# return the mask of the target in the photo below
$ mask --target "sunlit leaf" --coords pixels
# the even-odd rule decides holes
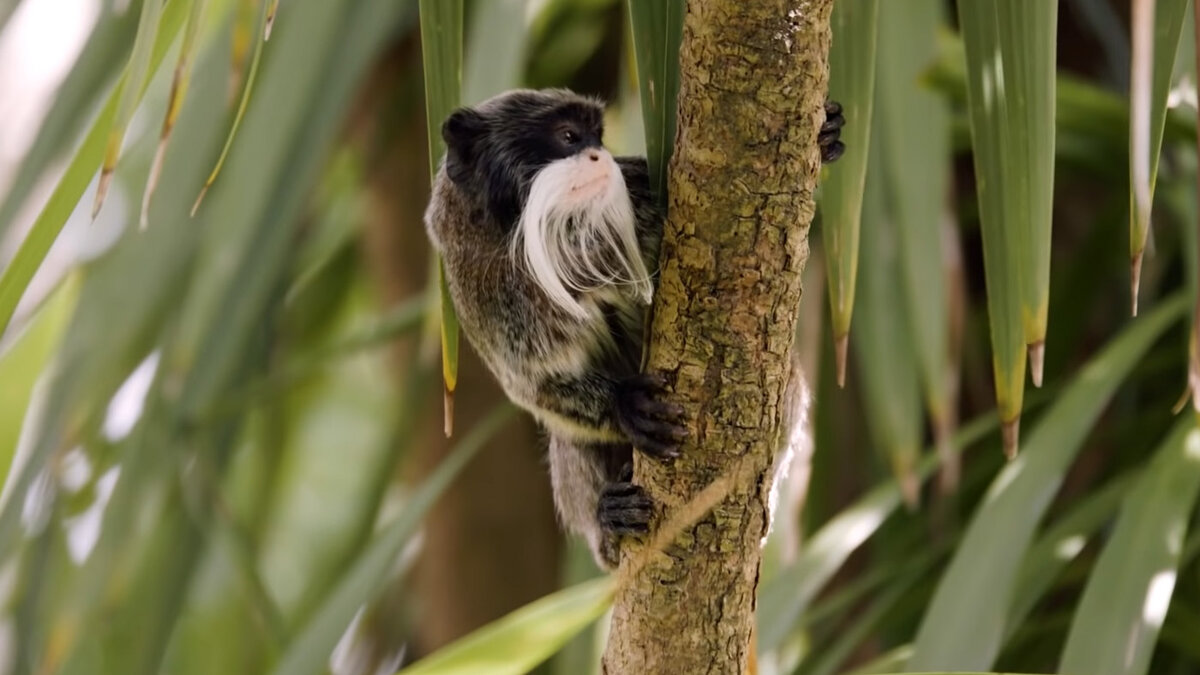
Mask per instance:
[[[114,120],[120,91],[114,91],[93,124],[14,257],[0,276],[0,336],[4,332],[23,293],[60,231],[67,218],[78,203],[104,156],[106,136]],[[169,0],[162,14],[162,21],[150,58],[149,71],[155,71],[183,21],[187,3],[181,0]]]
[[[1200,487],[1200,434],[1192,415],[1183,415],[1125,500],[1118,522],[1093,570],[1075,613],[1058,671],[1099,675],[1140,675],[1148,671],[1158,632],[1162,626],[1172,598],[1183,541]]]
[[[909,668],[918,669],[958,667],[985,669],[991,666],[1002,645],[1014,584],[1038,522],[1051,502],[1082,443],[1114,392],[1149,348],[1183,314],[1184,302],[1178,297],[1131,326],[1094,357],[1039,421],[1021,456],[1007,465],[998,475],[977,510],[950,565],[942,577],[918,631]]]
[[[402,671],[397,675],[520,675],[528,672],[555,652],[569,639],[596,620],[611,604],[616,585],[615,578],[607,576],[573,586],[531,603],[445,647]]]

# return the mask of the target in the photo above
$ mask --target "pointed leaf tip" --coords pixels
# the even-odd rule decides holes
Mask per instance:
[[[443,396],[444,420],[444,433],[446,438],[450,438],[453,433],[454,407],[454,392],[448,388],[444,388]]]
[[[844,388],[845,384],[847,358],[848,354],[848,344],[849,334],[839,336],[835,338],[835,363],[838,388]]]
[[[1131,260],[1131,283],[1130,287],[1131,297],[1131,315],[1135,318],[1138,314],[1138,299],[1140,287],[1140,279],[1142,267],[1143,256],[1143,252],[1136,252]]]
[[[961,467],[960,457],[955,451],[953,443],[954,429],[948,415],[941,415],[933,419],[933,430],[936,449],[941,463],[938,486],[940,494],[949,495],[956,492],[960,481]]]
[[[91,213],[91,219],[94,221],[103,205],[113,177],[113,171],[110,167],[102,170],[99,179],[93,207]]]
[[[266,41],[270,39],[273,26],[275,20],[279,2],[279,0],[271,0],[268,10],[265,23],[264,35],[263,39]]]
[[[914,471],[909,466],[899,477],[900,487],[903,499],[907,508],[911,512],[916,512],[920,504],[920,483]]]
[[[1008,460],[1014,460],[1018,454],[1020,418],[1019,416],[1012,420],[1002,422],[1001,428],[1002,432],[1003,450],[1005,455]]]
[[[143,194],[139,223],[139,229],[143,231],[147,229],[148,223],[148,212],[152,197],[157,187],[169,139],[169,132],[161,136],[156,150]]]
[[[209,187],[209,184],[205,184],[202,188],[189,213],[190,217],[194,218],[201,204],[204,199]]]
[[[1039,341],[1028,345],[1028,354],[1032,381],[1035,387],[1041,388],[1043,381],[1043,377],[1045,346],[1044,341]]]

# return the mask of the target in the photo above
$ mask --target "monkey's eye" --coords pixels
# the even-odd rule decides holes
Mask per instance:
[[[579,140],[579,135],[572,130],[568,129],[561,132],[560,136],[564,144],[568,146],[574,146]]]

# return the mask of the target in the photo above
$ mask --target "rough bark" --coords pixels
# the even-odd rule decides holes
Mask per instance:
[[[669,209],[650,339],[649,370],[667,373],[675,397],[689,412],[691,438],[674,464],[637,458],[634,477],[660,505],[659,521],[697,510],[689,501],[718,501],[713,509],[659,550],[656,543],[626,546],[603,670],[610,675],[666,673],[743,673],[748,663],[763,535],[769,526],[767,502],[773,455],[779,435],[808,242],[819,159],[816,142],[827,89],[830,0],[689,0],[684,25],[677,137],[668,180]]]

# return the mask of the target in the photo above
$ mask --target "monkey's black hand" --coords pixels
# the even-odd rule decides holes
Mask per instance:
[[[627,463],[617,482],[607,484],[600,493],[597,510],[597,517],[602,530],[617,535],[639,534],[648,532],[653,503],[642,488],[632,483],[632,463]]]
[[[827,163],[835,161],[844,153],[845,145],[839,140],[841,129],[845,123],[841,105],[833,101],[826,101],[825,106],[826,117],[818,136],[818,142],[821,152],[822,162]]]
[[[679,456],[679,445],[689,434],[683,423],[684,409],[677,404],[662,400],[665,394],[665,379],[660,375],[648,373],[633,376],[619,383],[616,394],[616,420],[619,427],[637,450],[659,459],[667,459]]]

